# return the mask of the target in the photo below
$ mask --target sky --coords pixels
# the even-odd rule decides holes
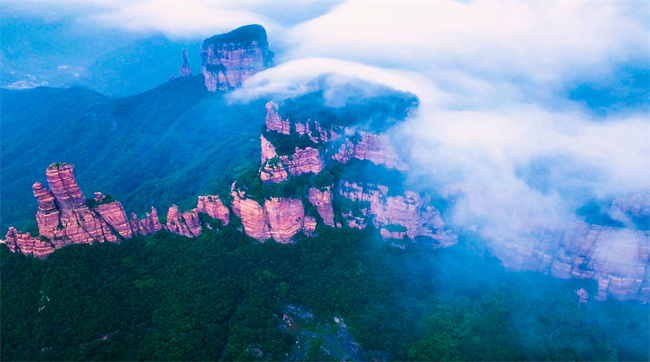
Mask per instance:
[[[650,61],[650,4],[646,1],[438,1],[393,1],[307,2],[285,1],[225,2],[158,1],[65,3],[61,2],[4,2],[3,7],[14,13],[50,19],[70,19],[79,27],[91,26],[141,37],[161,34],[171,39],[201,39],[254,22],[266,27],[271,47],[276,53],[276,66],[254,76],[232,97],[241,101],[277,92],[298,93],[304,83],[324,73],[360,78],[416,93],[422,102],[416,115],[391,131],[411,165],[413,179],[433,187],[441,194],[458,198],[446,221],[452,225],[477,227],[486,237],[511,233],[514,219],[529,225],[562,225],[575,218],[575,210],[590,199],[605,200],[650,188],[650,130],[648,112]],[[634,227],[624,216],[619,216],[624,224]]]

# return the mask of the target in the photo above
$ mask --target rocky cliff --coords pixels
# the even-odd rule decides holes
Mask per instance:
[[[531,233],[522,228],[520,223],[511,225],[511,230],[518,232],[519,237],[515,240],[495,238],[494,252],[503,261],[505,266],[517,270],[533,270],[549,274],[559,278],[593,279],[598,281],[598,290],[597,299],[604,300],[610,296],[618,300],[637,299],[650,302],[650,268],[648,268],[650,251],[650,232],[590,224],[579,221],[574,221],[565,226],[553,226],[543,227]]]
[[[162,227],[169,232],[192,238],[199,236],[201,233],[203,225],[198,214],[203,213],[216,220],[220,220],[225,225],[229,224],[230,217],[230,212],[226,206],[221,202],[219,196],[214,195],[198,196],[197,207],[191,210],[180,213],[176,205],[172,205],[168,211],[166,225]],[[209,224],[205,225],[210,228],[212,227]]]
[[[267,68],[271,62],[274,54],[269,48],[265,29],[259,25],[247,25],[227,33],[208,38],[203,42],[201,54],[202,58],[202,71],[205,78],[205,85],[209,91],[224,90],[237,87],[249,77]]]
[[[403,171],[407,171],[408,167],[399,157],[395,149],[391,143],[388,135],[384,134],[377,134],[361,131],[354,131],[346,129],[346,135],[345,139],[339,147],[337,152],[331,157],[342,163],[347,163],[352,158],[356,158],[360,160],[368,160],[378,165],[384,165],[388,168],[394,168]]]
[[[36,216],[39,232],[39,236],[33,237],[26,233],[20,233],[15,228],[10,228],[3,242],[14,252],[19,252],[37,257],[45,257],[56,249],[71,244],[91,244],[95,242],[118,242],[123,239],[127,239],[137,235],[144,235],[157,232],[161,227],[154,208],[145,220],[138,220],[136,215],[132,214],[131,220],[127,219],[123,206],[118,202],[97,192],[93,199],[87,200],[83,195],[76,181],[73,165],[67,164],[56,164],[50,165],[46,171],[46,177],[49,189],[37,182],[33,186],[33,191],[38,203],[38,210]]]
[[[308,200],[316,209],[318,213],[322,219],[324,224],[330,226],[335,226],[334,221],[334,212],[332,204],[333,197],[332,196],[331,187],[329,186],[322,190],[318,188],[309,188],[308,193]]]
[[[346,207],[343,213],[344,220],[352,227],[364,228],[371,219],[375,227],[379,229],[381,234],[384,238],[401,239],[405,236],[414,239],[423,236],[433,239],[435,245],[444,247],[456,244],[456,238],[444,229],[445,225],[438,210],[431,206],[427,197],[411,191],[405,191],[404,195],[392,196],[388,195],[389,188],[385,186],[368,184],[364,185],[343,181],[339,187],[339,195],[355,203],[351,207]]]
[[[233,211],[241,220],[244,228],[244,232],[249,236],[259,240],[264,241],[271,238],[280,243],[290,243],[292,237],[301,231],[310,236],[315,229],[316,225],[316,220],[310,216],[306,216],[302,200],[290,198],[271,198],[265,201],[263,206],[258,202],[247,197],[244,191],[236,190],[233,184],[232,194],[233,198],[232,207]]]
[[[316,144],[324,143],[328,145],[328,156],[341,163],[347,163],[353,158],[361,160],[368,160],[375,164],[403,171],[409,170],[407,164],[401,160],[392,144],[388,134],[359,130],[354,127],[342,127],[332,123],[328,128],[322,126],[319,122],[309,119],[303,122],[295,122],[289,119],[284,119],[280,116],[278,104],[269,101],[266,106],[267,113],[266,120],[266,131],[275,132],[286,135],[291,135],[294,131],[296,136],[308,135],[310,141]],[[264,151],[269,149],[268,140],[262,139],[263,160],[272,158],[271,153],[265,156]]]
[[[296,147],[292,155],[286,155],[278,156],[275,148],[262,134],[261,139],[262,170],[260,176],[262,180],[275,183],[287,180],[288,175],[294,176],[298,176],[309,173],[317,174],[324,168],[324,162],[318,149],[307,147],[303,149]]]

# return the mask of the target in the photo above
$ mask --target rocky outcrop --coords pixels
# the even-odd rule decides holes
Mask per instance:
[[[33,187],[34,195],[37,199],[39,207],[36,217],[39,228],[39,234],[52,241],[56,248],[71,244],[101,242],[107,241],[116,242],[120,239],[133,237],[123,207],[119,202],[115,201],[96,204],[92,210],[86,205],[86,201],[76,181],[73,166],[68,164],[53,164],[46,170],[46,176],[50,192],[39,183],[35,183]]]
[[[205,85],[209,91],[224,90],[238,87],[249,77],[267,68],[272,60],[274,54],[269,48],[265,29],[259,25],[247,25],[227,33],[208,38],[203,42],[201,54],[202,58],[202,71],[205,78]]]
[[[283,155],[279,157],[274,147],[262,134],[261,139],[262,161],[262,170],[260,176],[263,181],[277,183],[287,180],[288,175],[297,176],[309,173],[317,174],[322,171],[324,164],[323,160],[318,149],[307,147],[305,149],[295,148],[294,153],[290,156]]]
[[[229,223],[230,212],[226,206],[221,202],[219,196],[214,195],[198,196],[197,207],[191,210],[180,213],[176,205],[172,205],[169,209],[167,216],[167,223],[164,227],[166,231],[191,238],[198,237],[202,231],[202,224],[198,213],[204,213],[214,219],[221,220],[225,226]],[[212,228],[208,223],[207,227]]]
[[[11,252],[18,252],[28,256],[33,256],[37,258],[44,258],[55,250],[55,246],[48,239],[42,240],[38,237],[34,237],[27,233],[21,233],[11,226],[6,235],[6,239],[1,242],[6,244]]]
[[[597,280],[599,288],[596,299],[605,300],[610,296],[618,300],[635,299],[650,302],[650,271],[648,267],[650,251],[650,232],[588,224],[580,221],[574,221],[565,226],[554,226],[542,227],[532,232],[520,228],[525,222],[511,225],[511,231],[519,232],[516,239],[508,239],[494,238],[493,252],[503,261],[505,266],[517,270],[533,270],[553,275],[555,277],[565,279],[572,278]]]
[[[301,199],[281,198],[272,198],[264,201],[264,210],[266,214],[266,220],[268,224],[271,237],[278,242],[283,243],[290,242],[292,237],[302,230],[305,215],[303,205]]]
[[[198,213],[195,209],[181,213],[180,214],[177,205],[172,205],[169,209],[167,216],[167,223],[164,227],[166,231],[191,238],[198,237],[201,233],[201,224],[199,220]]]
[[[290,133],[291,125],[288,120],[282,120],[279,114],[278,109],[278,105],[271,101],[266,104],[267,115],[266,116],[266,127],[268,131],[273,131],[287,135],[291,134]]]
[[[211,218],[221,220],[225,226],[229,223],[230,216],[230,212],[228,208],[223,204],[219,196],[213,195],[209,195],[205,196],[199,196],[198,199],[197,208],[196,208],[199,213],[204,213],[211,217]]]
[[[144,235],[154,233],[161,229],[154,210],[143,222],[132,216],[131,220],[127,219],[123,206],[118,202],[100,193],[95,193],[93,199],[87,201],[77,184],[73,165],[56,163],[49,166],[45,173],[49,189],[37,182],[33,186],[33,191],[38,203],[38,210],[36,216],[39,232],[39,236],[33,237],[26,233],[21,233],[13,228],[9,229],[5,242],[11,250],[41,258],[45,257],[56,249],[72,244],[91,244],[97,242],[116,242],[138,235]]]
[[[361,185],[344,181],[339,188],[339,195],[357,204],[351,207],[354,210],[344,210],[343,216],[351,227],[363,228],[370,218],[384,238],[395,238],[400,239],[406,236],[412,239],[421,236],[428,237],[436,241],[438,246],[449,246],[456,243],[456,238],[444,230],[444,223],[441,218],[439,211],[429,204],[429,200],[414,192],[406,191],[403,196],[388,196],[388,187],[380,185]]]
[[[140,221],[135,213],[131,214],[130,226],[134,236],[151,235],[156,233],[163,228],[158,218],[156,209],[152,206],[151,213],[146,213],[146,218],[141,220]]]
[[[182,78],[187,77],[191,77],[192,75],[192,71],[190,66],[189,63],[186,50],[183,50],[181,56],[182,60],[182,64],[179,68],[179,76]]]
[[[362,160],[368,160],[378,165],[384,165],[388,168],[394,168],[403,171],[407,171],[408,167],[399,157],[395,149],[390,142],[389,136],[385,134],[377,134],[361,131],[352,132],[346,128],[346,137],[332,158],[342,163],[347,163],[352,158],[356,158]]]
[[[331,187],[328,187],[322,190],[317,188],[310,188],[308,191],[308,199],[311,204],[316,207],[317,211],[322,219],[324,224],[330,226],[334,226],[334,213],[332,205],[332,196]]]
[[[305,216],[304,207],[300,199],[286,198],[272,198],[265,200],[263,206],[258,202],[252,199],[247,198],[243,191],[236,190],[233,185],[232,193],[233,199],[232,207],[233,211],[241,220],[246,234],[251,237],[261,241],[271,238],[280,243],[290,243],[292,237],[301,231],[310,236],[315,229],[316,225],[316,220],[310,216]]]

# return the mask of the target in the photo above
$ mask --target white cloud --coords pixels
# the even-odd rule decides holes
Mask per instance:
[[[125,29],[130,31],[146,33],[157,32],[173,37],[188,38],[204,38],[212,35],[229,31],[240,26],[254,23],[263,25],[268,29],[274,29],[278,27],[276,23],[263,16],[250,11],[237,9],[229,3],[219,2],[215,3],[205,2],[134,2],[132,3],[107,3],[107,10],[90,17],[86,21],[120,29]]]
[[[442,70],[465,69],[490,77],[496,75],[540,82],[556,82],[576,74],[605,73],[612,62],[621,62],[647,55],[647,6],[637,3],[545,1],[541,2],[510,1],[504,2],[461,2],[448,0],[425,2],[350,2],[340,5],[327,14],[292,29],[290,40],[296,45],[293,56],[327,56],[419,70],[434,74]]]

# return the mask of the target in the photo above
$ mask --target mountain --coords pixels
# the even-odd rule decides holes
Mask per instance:
[[[56,89],[43,87],[19,91],[0,89],[2,113],[2,222],[3,230],[10,225],[27,230],[19,221],[33,219],[35,209],[29,184],[42,179],[42,172],[48,165],[61,160],[74,164],[78,171],[77,177],[81,187],[93,190],[104,190],[123,202],[129,209],[139,213],[154,207],[164,210],[174,203],[188,207],[191,199],[223,178],[230,178],[227,171],[247,160],[257,159],[259,152],[259,128],[264,122],[264,102],[230,105],[222,92],[213,93],[206,90],[202,74],[194,77],[176,79],[139,95],[125,98],[110,98],[84,88]],[[237,152],[229,152],[232,144],[238,144]]]
[[[207,39],[202,45],[202,75],[191,76],[192,60],[176,51],[173,75],[167,83],[131,97],[114,98],[83,88],[2,90],[2,226],[11,225],[0,247],[2,301],[2,358],[10,360],[350,360],[515,360],[648,360],[649,324],[645,317],[650,290],[647,268],[650,234],[634,229],[650,212],[646,193],[613,200],[609,210],[585,210],[585,221],[575,220],[563,228],[532,227],[516,218],[508,228],[522,240],[493,237],[489,240],[472,228],[445,224],[445,203],[453,205],[454,195],[445,200],[408,177],[410,166],[391,129],[419,111],[417,95],[358,80],[331,82],[327,75],[307,84],[305,93],[286,99],[279,97],[233,104],[228,92],[273,60],[263,28],[253,25]],[[602,213],[618,217],[604,225],[595,225]]]

